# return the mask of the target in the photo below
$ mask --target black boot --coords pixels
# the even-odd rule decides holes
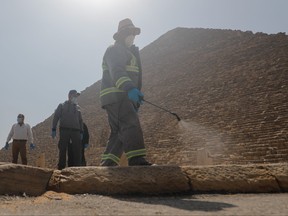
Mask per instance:
[[[138,157],[133,157],[128,160],[128,165],[131,166],[151,166],[152,164],[150,162],[146,161],[146,159],[142,156],[136,156]]]

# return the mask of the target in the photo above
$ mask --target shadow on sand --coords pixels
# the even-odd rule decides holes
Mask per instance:
[[[191,196],[164,196],[158,197],[154,196],[150,197],[141,197],[141,199],[138,199],[140,198],[136,196],[132,196],[118,197],[117,196],[113,198],[123,201],[130,202],[139,202],[147,204],[156,205],[162,205],[184,210],[193,211],[214,212],[223,210],[226,208],[230,208],[237,207],[237,206],[227,203],[219,202],[205,201],[201,201],[196,199]]]

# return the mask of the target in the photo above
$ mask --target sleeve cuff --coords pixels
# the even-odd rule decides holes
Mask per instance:
[[[131,83],[126,83],[128,84],[124,86],[123,89],[124,91],[128,92],[132,89],[136,87]]]

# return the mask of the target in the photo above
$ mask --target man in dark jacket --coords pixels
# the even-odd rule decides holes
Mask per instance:
[[[89,145],[89,133],[87,125],[83,122],[83,135],[81,149],[81,153],[82,157],[81,166],[86,166],[87,162],[86,164],[85,154],[85,150]],[[73,158],[72,143],[70,142],[68,146],[68,167],[74,166],[73,165]]]
[[[139,51],[138,47],[133,45],[135,36],[140,34],[140,28],[135,27],[130,19],[125,19],[119,22],[118,31],[114,34],[115,44],[109,47],[104,54],[102,68],[103,66],[103,72],[101,90],[100,95],[101,105],[107,112],[111,131],[108,143],[105,151],[102,157],[101,164],[103,166],[117,166],[124,151],[130,166],[141,165],[152,165],[144,158],[146,155],[146,148],[145,150],[143,135],[139,120],[137,113],[139,107],[143,99],[143,95],[140,90],[142,85],[142,72]]]
[[[59,153],[58,169],[60,170],[66,168],[66,156],[68,145],[71,145],[71,150],[73,158],[73,162],[70,166],[81,166],[81,140],[83,136],[83,123],[80,108],[78,105],[77,98],[80,94],[75,90],[70,90],[68,96],[68,100],[63,103],[59,104],[55,111],[52,126],[52,135],[51,133],[52,138],[56,138],[56,129],[58,121],[60,120],[60,137],[58,145]]]

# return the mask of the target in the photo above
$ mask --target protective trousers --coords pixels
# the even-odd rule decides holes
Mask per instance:
[[[64,129],[60,128],[60,137],[58,145],[59,153],[58,169],[61,170],[65,168],[66,166],[66,156],[68,148],[68,145],[70,145],[71,151],[72,160],[70,165],[73,166],[81,166],[81,139],[80,132],[79,130],[71,129]]]
[[[26,147],[26,144],[27,140],[13,140],[12,147],[12,158],[13,156],[12,163],[13,163],[17,164],[18,162],[18,156],[20,152],[21,160],[23,165],[27,165]]]
[[[71,142],[68,146],[68,167],[72,167],[73,165],[73,154],[72,145]],[[81,150],[81,166],[86,166],[85,151],[84,145],[82,141]]]
[[[133,157],[146,155],[146,150],[144,144],[143,134],[137,113],[133,105],[128,98],[124,100],[118,103],[110,104],[104,107],[106,110],[108,115],[108,119],[111,131],[107,146],[102,158],[101,164],[105,163],[105,161],[110,160],[118,164],[121,156],[124,151],[128,159]]]

